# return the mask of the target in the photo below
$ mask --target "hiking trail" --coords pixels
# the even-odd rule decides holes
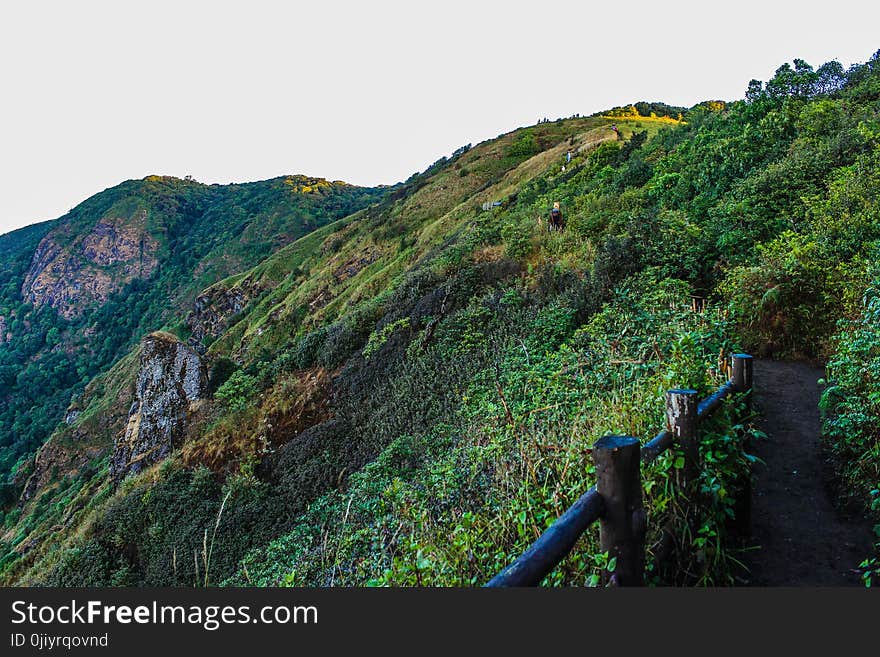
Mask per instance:
[[[857,565],[871,553],[872,539],[868,523],[860,518],[848,518],[835,507],[829,483],[829,469],[821,449],[817,380],[825,374],[823,370],[805,363],[756,360],[755,365],[755,410],[759,413],[758,426],[769,438],[753,441],[752,452],[764,462],[753,464],[752,519],[752,535],[747,544],[754,547],[745,553],[744,561],[750,572],[745,575],[750,586],[861,586]]]

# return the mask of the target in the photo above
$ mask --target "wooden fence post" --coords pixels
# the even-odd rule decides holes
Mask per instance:
[[[751,532],[751,499],[752,493],[751,472],[747,472],[737,483],[739,490],[735,500],[734,513],[732,524],[733,529],[741,536],[748,536]],[[732,375],[731,379],[735,390],[741,393],[749,393],[745,400],[747,414],[752,410],[753,368],[753,356],[746,354],[733,354],[732,359]],[[743,440],[742,448],[744,452],[749,453],[751,449],[750,442],[747,435]]]
[[[753,380],[753,358],[751,355],[739,353],[732,356],[732,380],[734,388],[737,392],[746,392],[752,390]]]
[[[680,482],[687,487],[698,477],[699,469],[698,402],[697,391],[692,389],[673,389],[666,392],[666,410],[667,428],[672,433],[674,441],[682,447],[684,458],[684,468]]]
[[[606,509],[600,521],[600,549],[617,561],[613,571],[603,570],[602,577],[603,583],[615,586],[640,586],[644,585],[646,515],[642,502],[642,490],[640,476],[640,441],[634,437],[608,435],[598,440],[593,447],[592,454],[596,469],[596,490],[603,500]]]

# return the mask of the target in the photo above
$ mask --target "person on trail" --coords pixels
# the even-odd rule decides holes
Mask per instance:
[[[611,129],[616,135],[619,140],[621,136],[618,128],[616,124],[612,124]]]
[[[565,225],[559,202],[555,202],[552,209],[551,208],[548,224],[548,231],[560,231],[564,230]]]

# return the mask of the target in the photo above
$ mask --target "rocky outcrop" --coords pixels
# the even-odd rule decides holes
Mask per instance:
[[[377,261],[381,254],[374,246],[365,246],[358,254],[334,270],[333,275],[337,282],[342,282],[357,275],[362,270]]]
[[[184,441],[189,420],[207,394],[207,372],[198,354],[169,333],[157,332],[144,337],[141,346],[140,367],[136,382],[135,399],[130,409],[124,436],[116,441],[110,465],[110,477],[117,483],[130,474],[134,474],[165,458]]]
[[[0,315],[0,344],[2,344],[11,341],[12,336],[8,329],[8,325],[5,316]]]
[[[146,211],[134,218],[101,218],[90,231],[64,246],[60,232],[52,231],[41,240],[34,254],[22,286],[22,297],[37,306],[48,305],[57,309],[61,315],[68,319],[80,314],[85,307],[105,301],[109,296],[134,279],[149,277],[157,266],[158,243],[146,230]]]
[[[232,318],[242,312],[251,301],[263,293],[264,289],[258,284],[248,278],[231,287],[227,287],[222,283],[217,284],[203,291],[196,299],[192,311],[186,318],[186,322],[191,331],[191,343],[204,345],[207,338],[217,338],[230,325]]]

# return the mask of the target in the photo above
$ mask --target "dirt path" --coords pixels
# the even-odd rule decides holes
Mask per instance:
[[[826,469],[819,442],[818,379],[825,374],[822,370],[803,363],[760,361],[755,363],[755,408],[762,415],[758,425],[770,438],[755,442],[754,451],[767,465],[755,464],[752,503],[752,545],[760,547],[747,552],[745,561],[750,571],[749,584],[756,586],[836,586],[861,584],[856,567],[871,551],[871,535],[866,522],[844,518],[836,511],[828,491]]]

